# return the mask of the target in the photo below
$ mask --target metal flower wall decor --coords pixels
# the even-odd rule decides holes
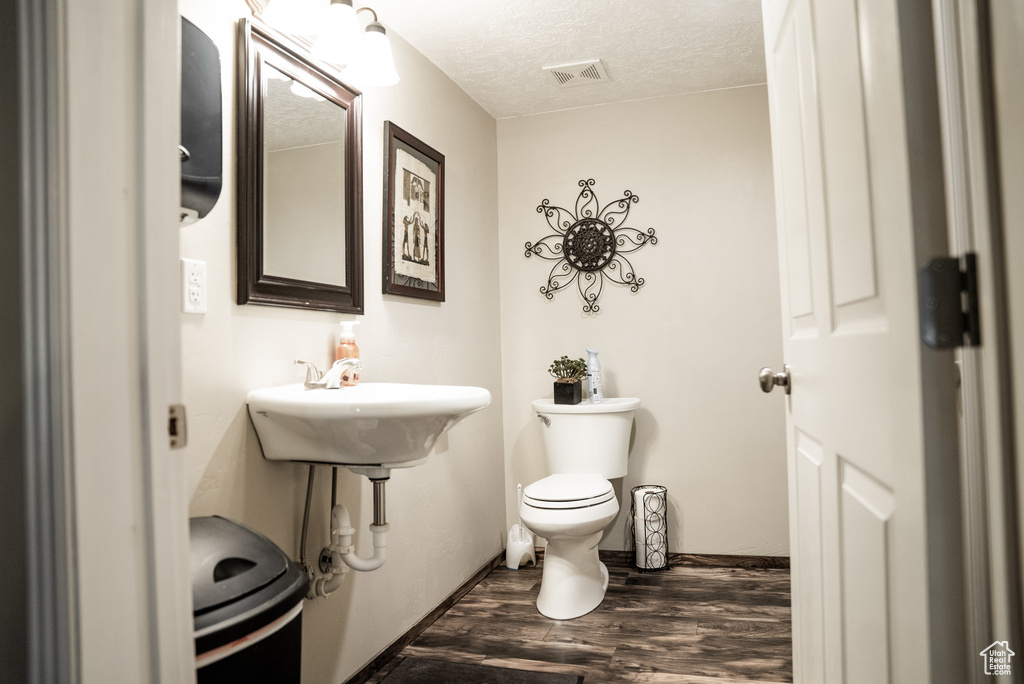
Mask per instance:
[[[539,290],[550,301],[556,292],[576,281],[579,292],[584,301],[583,313],[596,314],[600,309],[598,303],[606,278],[614,283],[628,286],[635,294],[644,284],[644,279],[636,275],[631,263],[624,255],[634,252],[647,244],[656,245],[658,240],[652,227],[645,231],[625,226],[631,205],[639,201],[639,197],[628,190],[624,191],[623,197],[601,207],[593,190],[595,179],[579,180],[581,190],[576,202],[574,211],[551,205],[547,198],[535,209],[544,216],[550,228],[556,231],[533,243],[525,243],[525,257],[535,256],[556,262],[549,273],[547,283]]]

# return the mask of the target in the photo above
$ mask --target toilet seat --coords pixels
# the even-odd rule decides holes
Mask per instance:
[[[615,499],[614,491],[610,482],[599,475],[587,474],[554,474],[528,485],[523,491],[523,504],[538,509],[557,510],[580,509],[599,505]]]

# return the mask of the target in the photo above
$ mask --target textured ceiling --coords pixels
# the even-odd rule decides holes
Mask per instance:
[[[760,0],[434,0],[370,0],[369,4],[378,14],[382,22],[421,52],[496,118],[508,118],[598,104],[765,83],[765,73]],[[583,61],[601,58],[611,80],[574,87],[561,87],[542,67]]]
[[[266,152],[343,141],[347,122],[345,110],[329,100],[298,96],[291,91],[291,80],[281,80],[277,78],[267,78],[267,92],[264,101],[264,145]],[[264,68],[285,78],[283,74],[268,66]]]

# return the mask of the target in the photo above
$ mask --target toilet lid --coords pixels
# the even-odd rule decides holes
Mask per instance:
[[[614,493],[611,483],[600,475],[586,474],[554,474],[528,485],[524,490],[524,503],[537,508],[558,509],[577,508],[596,505],[614,499]]]

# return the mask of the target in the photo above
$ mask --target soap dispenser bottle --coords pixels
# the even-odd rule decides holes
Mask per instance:
[[[359,349],[355,341],[355,335],[352,327],[360,322],[358,321],[345,321],[341,323],[341,331],[336,349],[335,361],[346,359],[359,360]],[[359,382],[359,366],[357,366],[350,372],[346,372],[342,377],[342,382],[343,386],[356,386]]]

